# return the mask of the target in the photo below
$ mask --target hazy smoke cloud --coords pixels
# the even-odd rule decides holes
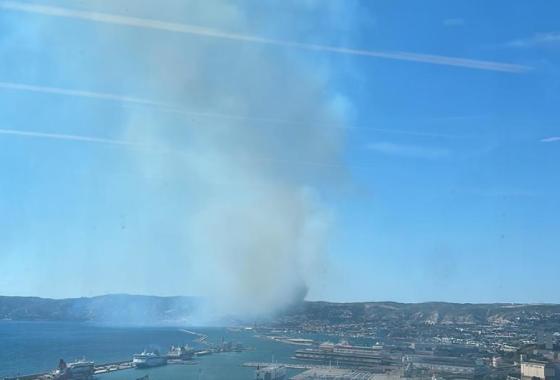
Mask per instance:
[[[161,112],[154,108],[131,107],[127,109],[122,140],[147,142],[164,149],[144,152],[130,151],[147,179],[146,187],[160,180],[162,199],[181,197],[189,206],[177,210],[178,219],[167,222],[183,227],[181,255],[187,256],[188,265],[184,269],[185,287],[177,292],[207,296],[213,301],[213,310],[225,314],[253,316],[276,311],[304,297],[310,284],[325,262],[327,236],[332,220],[331,212],[324,204],[319,189],[323,183],[337,184],[345,177],[341,157],[343,144],[345,100],[329,87],[328,59],[276,47],[116,26],[95,26],[99,44],[95,47],[111,57],[122,56],[122,62],[112,67],[103,66],[106,83],[98,83],[96,88],[111,85],[127,96],[140,96],[195,112],[240,115],[238,119],[197,117]],[[275,12],[227,1],[165,2],[165,10],[156,2],[91,3],[88,9],[118,13],[126,11],[138,16],[153,15],[159,19],[175,20],[183,16],[194,22],[237,32],[252,32],[260,27],[273,34]],[[303,6],[308,13],[318,2],[294,2],[294,7]],[[141,247],[131,247],[138,255],[149,254],[158,260],[158,252],[147,252]],[[263,118],[295,120],[299,123],[267,123]],[[302,26],[282,24],[280,33],[288,33]],[[165,274],[153,273],[154,280],[165,281]],[[154,240],[171,238],[167,236],[152,236]],[[113,73],[127,72],[122,78]],[[150,200],[156,209],[158,200]]]
[[[342,145],[340,108],[338,100],[329,93],[326,73],[314,73],[302,62],[295,61],[286,51],[258,46],[192,38],[180,43],[168,43],[158,35],[138,41],[149,54],[141,56],[153,69],[152,81],[162,99],[171,99],[187,108],[202,112],[216,112],[247,116],[247,120],[175,120],[173,126],[160,117],[147,121],[141,115],[131,114],[128,133],[132,140],[158,139],[157,144],[187,152],[186,156],[165,155],[153,170],[164,171],[184,178],[188,189],[186,195],[196,200],[196,206],[184,214],[185,237],[189,242],[190,267],[185,269],[185,275],[193,278],[214,301],[219,312],[246,315],[256,315],[277,310],[305,296],[309,281],[325,259],[325,241],[331,218],[314,186],[342,175],[340,156]],[[203,5],[201,9],[189,9],[189,13],[206,12],[223,16],[227,27],[234,30],[243,29],[247,15],[244,10],[224,3],[210,2]],[[251,119],[263,116],[301,121],[301,124],[268,125]],[[259,17],[275,17],[262,13]],[[154,164],[151,158],[148,167]]]

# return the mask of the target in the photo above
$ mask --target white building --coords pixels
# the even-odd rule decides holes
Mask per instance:
[[[527,361],[521,363],[521,380],[551,380],[560,378],[560,372],[557,367],[558,366],[554,363],[538,361]]]

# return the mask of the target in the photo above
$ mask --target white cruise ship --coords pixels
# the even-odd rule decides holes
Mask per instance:
[[[147,368],[161,366],[167,364],[167,357],[160,355],[158,351],[149,352],[145,351],[140,354],[133,355],[133,365],[137,368]]]

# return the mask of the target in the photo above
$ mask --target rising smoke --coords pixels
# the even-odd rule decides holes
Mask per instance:
[[[156,170],[183,177],[187,183],[188,195],[196,199],[196,207],[184,215],[185,237],[189,242],[189,266],[184,273],[201,284],[218,312],[249,316],[273,312],[302,299],[306,294],[310,282],[325,265],[327,236],[332,219],[316,188],[325,183],[342,179],[343,173],[340,157],[343,142],[342,115],[339,98],[328,89],[327,68],[320,73],[314,72],[304,61],[295,59],[290,51],[255,45],[182,37],[182,41],[166,42],[166,36],[157,35],[139,42],[147,53],[141,57],[153,70],[151,81],[157,89],[158,99],[169,99],[187,109],[199,112],[238,115],[242,118],[201,118],[169,122],[161,117],[142,123],[142,116],[131,111],[127,139],[144,141],[148,138],[157,145],[184,152],[185,156],[165,155]],[[193,16],[193,11],[225,17],[218,22],[229,31],[247,28],[248,11],[225,2],[200,2],[185,13]],[[263,118],[298,121],[297,123],[267,122]],[[260,13],[259,17],[273,17],[273,14]]]
[[[331,89],[328,58],[276,46],[222,40],[128,27],[96,25],[100,51],[123,59],[113,67],[104,67],[104,76],[119,88],[117,92],[131,95],[140,91],[144,97],[190,111],[190,115],[149,107],[126,107],[122,140],[147,142],[158,148],[142,152],[131,150],[131,155],[147,179],[147,187],[158,181],[173,183],[160,192],[162,199],[180,196],[190,205],[178,210],[169,223],[183,227],[181,246],[189,264],[184,268],[185,288],[177,291],[189,294],[196,292],[212,300],[212,310],[220,314],[255,316],[272,313],[303,299],[327,262],[327,241],[333,218],[320,190],[326,183],[331,188],[345,179],[341,157],[344,141],[344,115],[346,108],[344,98]],[[281,15],[250,2],[206,1],[167,1],[162,8],[155,2],[131,2],[93,3],[88,9],[103,6],[99,11],[202,24],[234,32],[284,34],[307,28],[304,24],[282,25],[276,21]],[[299,12],[329,12],[318,2],[294,2],[296,20]],[[123,78],[111,75],[127,72]],[[207,116],[193,116],[193,111]]]

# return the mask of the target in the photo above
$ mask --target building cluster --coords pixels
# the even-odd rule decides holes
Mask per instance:
[[[543,380],[560,379],[560,325],[541,324],[537,321],[506,321],[497,319],[491,323],[408,324],[404,322],[396,327],[379,324],[354,323],[342,324],[313,324],[312,320],[298,326],[276,326],[260,333],[302,346],[294,349],[293,359],[318,366],[298,375],[297,380],[310,379],[476,379]],[[323,336],[338,343],[311,340],[309,336]]]
[[[544,379],[549,380],[560,380],[560,345],[555,342],[555,336],[550,332],[539,330],[537,334],[537,339],[536,344],[523,347],[519,352],[520,362],[520,380]]]

